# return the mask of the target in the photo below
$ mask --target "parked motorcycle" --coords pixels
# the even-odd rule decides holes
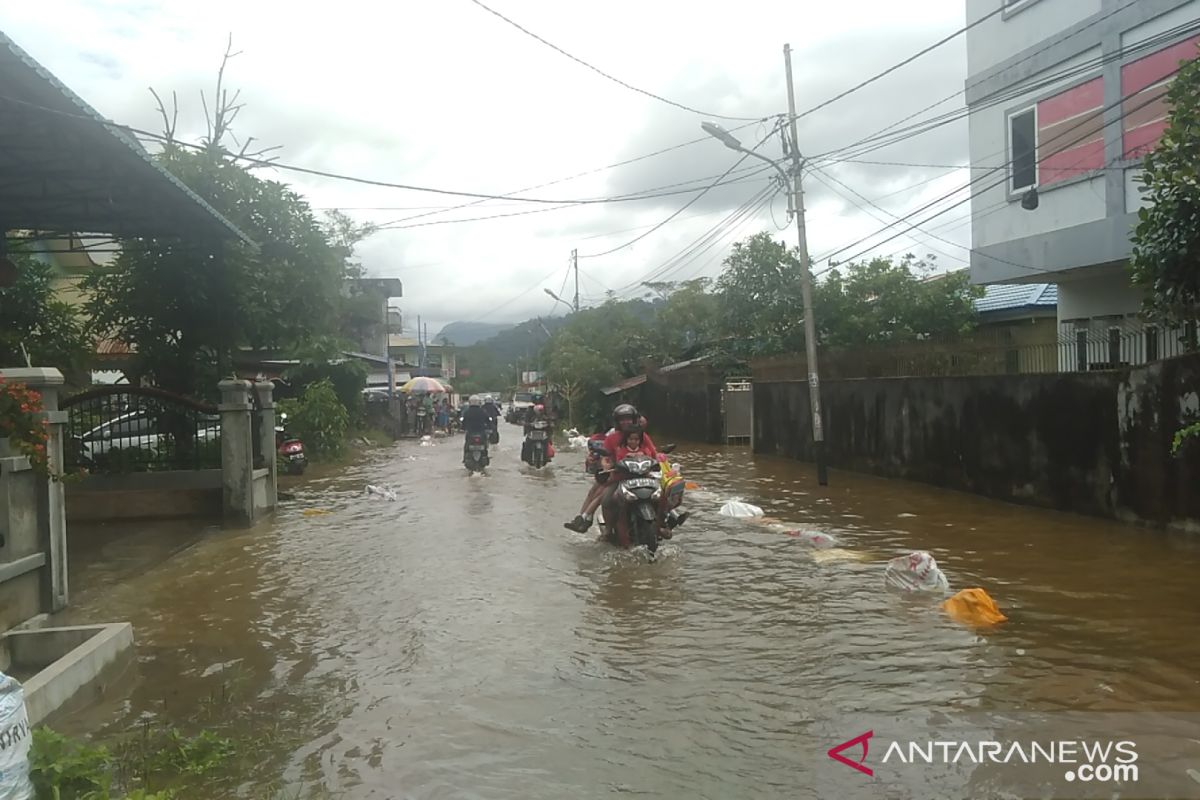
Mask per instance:
[[[299,438],[290,434],[286,430],[287,413],[281,413],[275,429],[275,438],[278,457],[283,463],[286,474],[299,475],[303,473],[308,465],[303,443]]]
[[[464,465],[469,473],[481,472],[485,470],[489,463],[487,439],[484,434],[476,433],[469,433],[466,437],[464,456]]]
[[[551,439],[550,422],[544,419],[537,419],[529,424],[530,430],[527,432],[522,454],[522,459],[536,469],[544,467],[553,457],[554,453]]]

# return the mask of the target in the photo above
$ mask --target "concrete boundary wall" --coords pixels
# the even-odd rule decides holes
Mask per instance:
[[[1200,416],[1200,355],[1191,355],[1132,369],[1084,373],[955,377],[860,379],[822,382],[827,448],[831,467],[923,482],[1015,502],[1200,532],[1200,441],[1189,443],[1177,458],[1170,453],[1174,431]],[[754,452],[812,460],[807,384],[798,380],[755,383]]]

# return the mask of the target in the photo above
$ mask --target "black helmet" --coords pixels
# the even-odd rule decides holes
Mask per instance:
[[[542,404],[544,401],[544,396],[541,392],[532,394],[532,401],[535,405],[538,404]]]
[[[622,403],[615,407],[613,411],[613,416],[614,422],[618,422],[623,417],[632,417],[636,423],[639,413],[633,405],[626,403]]]

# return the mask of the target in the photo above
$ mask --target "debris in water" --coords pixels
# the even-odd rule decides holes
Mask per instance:
[[[310,517],[327,515],[331,513],[331,510],[316,508],[311,508],[302,510],[302,515],[306,517]]]
[[[818,549],[828,549],[836,547],[838,543],[834,537],[824,532],[816,531],[786,530],[784,534],[797,539],[802,543]]]
[[[949,582],[930,553],[923,551],[916,551],[904,556],[897,557],[888,562],[885,574],[885,581],[888,586],[905,591],[949,591]]]
[[[720,508],[719,513],[723,516],[738,518],[760,517],[763,516],[763,510],[759,507],[739,501],[734,500],[728,502]]]
[[[390,501],[395,501],[397,498],[395,491],[389,487],[382,487],[374,485],[366,485],[366,491],[368,495],[378,495]]]
[[[962,590],[942,603],[942,607],[951,618],[961,623],[976,626],[990,626],[1006,621],[1007,617],[1001,612],[995,602],[986,591],[980,588],[969,588]]]
[[[847,549],[834,547],[825,549],[817,550],[812,553],[812,559],[818,563],[845,561],[865,562],[870,558],[864,553]]]

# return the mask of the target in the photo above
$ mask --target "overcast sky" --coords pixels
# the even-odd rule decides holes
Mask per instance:
[[[234,133],[283,148],[276,155],[286,163],[364,178],[499,195],[594,169],[591,174],[526,193],[539,198],[590,198],[700,186],[732,166],[738,155],[711,140],[613,169],[596,169],[697,138],[702,117],[619,86],[548,48],[467,0],[309,1],[43,0],[0,7],[0,28],[104,115],[139,128],[162,129],[148,86],[181,99],[180,138],[196,141],[205,132],[199,90],[211,87],[229,33],[241,54],[229,66],[227,81],[246,103]],[[485,0],[486,4],[562,48],[635,86],[705,112],[746,118],[786,112],[782,44],[792,43],[798,110],[810,108],[964,25],[963,0],[922,0],[919,7],[890,0],[744,0],[731,4],[652,0],[612,0],[603,4],[558,0]],[[371,274],[403,279],[406,322],[421,315],[433,333],[452,320],[512,321],[563,311],[542,290],[562,288],[572,248],[590,257],[640,236],[696,196],[692,193],[627,202],[561,208],[498,200],[449,211],[469,199],[270,171],[307,195],[315,208],[342,207],[359,220],[385,223],[426,213],[406,225],[529,211],[506,218],[388,230],[363,245],[359,254]],[[962,36],[879,82],[801,120],[800,139],[804,154],[819,154],[866,136],[964,87],[966,51]],[[580,259],[585,303],[638,281],[701,239],[769,183],[767,175],[745,170],[692,204],[670,223],[614,254]],[[966,183],[964,170],[835,162],[826,172],[895,214],[903,214]],[[806,184],[810,250],[816,257],[846,247],[883,225],[813,178]],[[692,260],[674,264],[673,279],[717,274],[730,242],[765,229],[794,245],[783,195]],[[880,161],[949,165],[967,163],[966,125],[958,123],[864,157]],[[933,252],[946,267],[965,264],[966,251],[935,239],[905,237],[879,247],[877,253]],[[965,204],[930,224],[929,230],[962,245],[970,244]],[[749,145],[769,129],[755,123],[737,133]],[[778,158],[781,146],[774,138],[760,152]],[[931,114],[962,106],[961,95]]]

